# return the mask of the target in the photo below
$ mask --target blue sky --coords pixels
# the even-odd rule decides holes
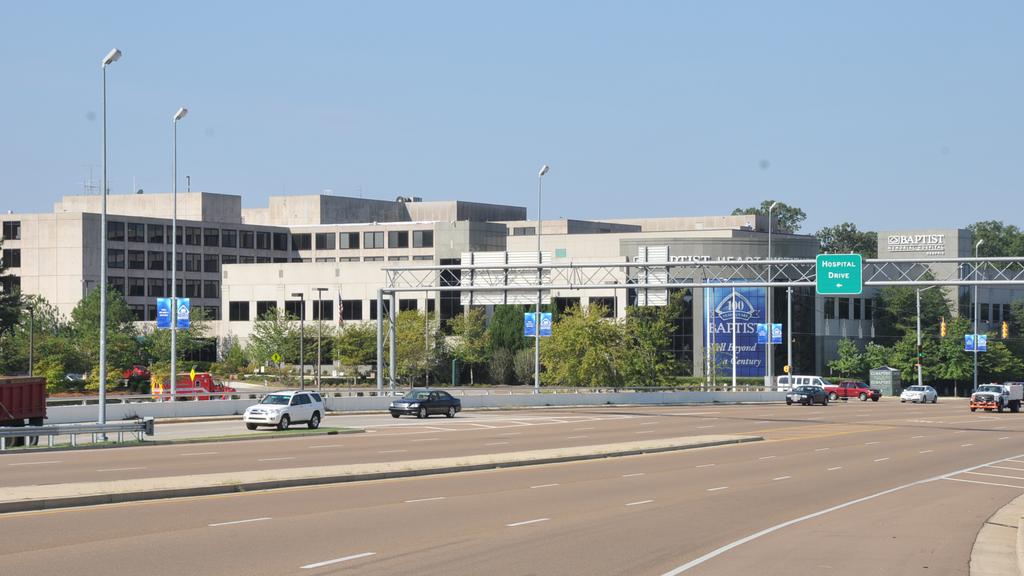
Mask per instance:
[[[180,105],[191,110],[179,126],[179,190],[189,174],[193,190],[240,194],[245,206],[263,206],[268,195],[321,193],[389,199],[403,195],[517,204],[536,214],[536,172],[544,162],[552,166],[544,184],[544,217],[596,218],[720,214],[772,197],[805,209],[805,232],[849,220],[867,229],[964,225],[987,218],[1022,225],[1022,73],[1024,4],[1017,2],[883,1],[664,1],[660,2],[388,2],[8,2],[0,26],[0,50],[3,54],[0,211],[47,212],[61,196],[82,193],[84,182],[100,175],[100,59],[114,46],[125,56],[108,69],[109,161],[112,193],[129,193],[134,182],[149,193],[171,190],[171,117]]]

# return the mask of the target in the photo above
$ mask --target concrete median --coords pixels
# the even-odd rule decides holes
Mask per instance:
[[[0,513],[4,513],[166,498],[208,495],[292,487],[396,478],[577,461],[736,444],[764,440],[758,436],[726,435],[704,435],[622,443],[418,460],[237,472],[141,479],[11,487],[0,489]]]

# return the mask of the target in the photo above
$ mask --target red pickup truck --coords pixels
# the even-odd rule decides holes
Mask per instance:
[[[871,400],[877,402],[881,396],[881,390],[874,388],[870,388],[866,383],[858,381],[847,381],[838,383],[830,386],[826,386],[825,390],[831,400],[836,400],[839,398],[858,398],[862,401]]]

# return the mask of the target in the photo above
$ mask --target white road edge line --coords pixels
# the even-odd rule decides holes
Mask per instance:
[[[271,517],[259,517],[261,518],[256,518],[234,521],[225,522],[208,524],[208,527],[214,527],[247,523],[271,520]]]
[[[54,464],[62,462],[60,461],[35,461],[33,462],[11,463],[10,462],[9,466],[20,466],[33,465]]]
[[[541,518],[537,519],[530,520],[514,523],[506,524],[507,527],[515,527],[525,525],[542,522],[550,520],[550,518]]]
[[[643,473],[633,473],[629,474],[625,474],[622,476],[623,478],[632,477],[642,476],[645,474]]]
[[[919,451],[919,454],[922,454],[934,452],[934,450],[929,450],[931,449],[927,450]]]
[[[885,457],[883,458],[875,459],[874,462],[881,462],[886,461],[890,459],[889,457]]]
[[[220,453],[218,452],[195,452],[193,453],[182,453],[177,455],[182,456],[189,456],[210,455],[215,455]]]
[[[549,483],[551,484],[546,484],[530,486],[531,489],[533,489],[551,487],[559,486],[559,484],[557,483]]]
[[[791,479],[791,476],[783,476],[779,477],[773,478],[773,481],[778,481],[787,479]]]
[[[1004,462],[1011,459],[999,459],[979,465],[924,479],[901,485],[796,518],[777,524],[720,547],[674,569],[663,574],[663,576],[676,576],[719,556],[737,547],[788,527],[809,520],[871,500],[916,486],[944,479],[954,480],[951,476],[968,472],[987,466]],[[1024,457],[1023,453],[1012,458],[1019,458]]]
[[[763,460],[772,459],[776,457],[777,456],[771,455],[769,456],[767,456],[759,457],[759,460]]]
[[[411,503],[442,500],[446,498],[443,496],[438,497],[434,497],[417,499],[405,500],[404,503]]]
[[[837,467],[832,467],[827,469],[827,471],[832,471],[842,469],[842,466],[835,466]]]
[[[987,482],[954,478],[944,478],[944,480],[960,482],[1002,487],[1009,487],[1013,488],[1024,489],[1024,486],[1013,485],[1007,484]]]
[[[301,569],[313,569],[350,560],[358,559],[376,555],[376,552],[367,552],[358,554],[312,564],[301,566]]]
[[[719,486],[721,487],[710,488],[705,490],[710,492],[713,491],[718,491],[723,490],[729,488],[726,486]]]
[[[101,469],[97,469],[96,472],[109,472],[120,471],[141,470],[146,468],[144,467],[126,467],[122,468],[115,468]]]
[[[654,502],[654,500],[648,499],[650,500],[645,500],[633,502],[625,504],[625,506],[633,506],[645,504]]]
[[[711,463],[707,464],[704,464],[695,466],[696,468],[700,468],[709,467],[715,466],[715,464]]]
[[[831,449],[829,447],[825,447],[823,448],[819,448],[815,449],[815,452],[826,451]]]

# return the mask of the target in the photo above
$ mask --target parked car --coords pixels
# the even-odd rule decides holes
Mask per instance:
[[[799,386],[816,386],[824,388],[832,385],[828,380],[819,376],[807,375],[783,375],[777,377],[776,384],[777,391],[788,391]]]
[[[866,383],[859,381],[845,381],[837,384],[825,387],[825,391],[829,394],[829,399],[834,401],[840,398],[858,398],[862,401],[870,400],[877,402],[881,396],[881,390],[876,388],[870,388]]]
[[[937,402],[938,395],[936,391],[933,387],[925,385],[915,385],[907,388],[900,394],[900,402],[928,403],[927,402],[933,403]]]
[[[248,430],[254,430],[259,426],[275,426],[280,430],[287,430],[292,423],[306,423],[309,429],[318,428],[325,413],[323,398],[316,392],[294,390],[275,392],[264,396],[259,403],[248,407],[243,414],[243,420]]]
[[[808,405],[819,403],[824,406],[828,404],[829,398],[824,388],[817,386],[798,386],[786,395],[786,402],[788,406],[797,403]]]
[[[442,390],[420,389],[414,388],[401,398],[391,403],[389,409],[391,416],[397,419],[401,414],[415,415],[419,418],[425,418],[432,414],[444,414],[449,418],[453,418],[457,412],[461,412],[461,400]]]

